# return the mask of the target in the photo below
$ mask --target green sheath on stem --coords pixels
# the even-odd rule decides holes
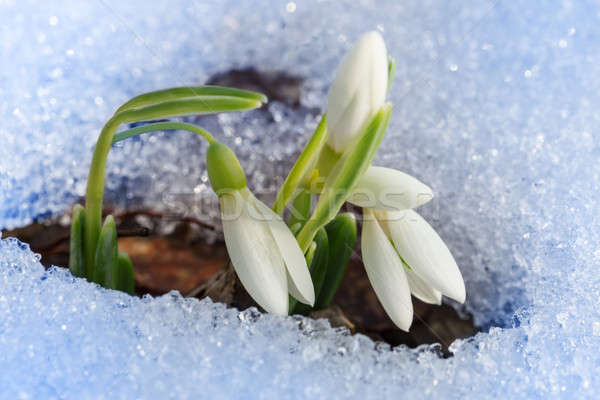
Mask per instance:
[[[70,243],[69,264],[69,268],[72,274],[77,277],[86,277],[86,272],[84,259],[83,240],[85,217],[85,210],[81,205],[77,204],[73,210],[72,221],[70,233]]]
[[[328,235],[322,227],[317,233],[314,239],[314,243],[316,243],[316,248],[310,261],[309,268],[315,292],[315,298],[318,298],[323,286],[328,269],[329,255],[330,253]],[[298,314],[307,315],[313,308],[308,305],[300,303],[294,299],[290,304],[290,314]]]
[[[93,281],[104,287],[112,288],[116,287],[116,276],[112,273],[116,270],[118,263],[118,250],[116,224],[112,216],[109,214],[106,218],[100,234],[96,251],[93,275]]]
[[[388,103],[381,108],[365,129],[357,138],[334,166],[326,180],[321,194],[311,217],[298,234],[297,239],[302,250],[306,251],[318,229],[324,226],[334,218],[361,177],[372,161],[384,135],[391,115],[392,106]]]
[[[325,227],[329,241],[329,247],[328,264],[323,285],[319,293],[316,297],[315,306],[316,310],[327,308],[331,302],[341,282],[346,270],[355,245],[357,233],[355,217],[350,213],[340,214]]]
[[[341,156],[341,154],[335,152],[331,147],[326,144],[322,149],[318,160],[316,166],[319,176],[326,178],[330,173],[333,168],[339,160]],[[310,188],[313,189],[323,189],[321,188]]]

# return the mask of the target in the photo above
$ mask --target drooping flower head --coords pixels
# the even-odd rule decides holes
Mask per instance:
[[[443,294],[463,304],[466,295],[464,282],[459,269],[451,253],[443,241],[431,226],[417,213],[410,209],[402,211],[376,211],[364,208],[364,218],[361,244],[364,265],[372,285],[386,312],[398,327],[407,331],[412,323],[413,313],[411,294],[424,302],[440,305]]]
[[[460,271],[447,247],[431,226],[412,209],[424,204],[433,198],[433,190],[413,177],[400,171],[371,165],[360,173],[345,200],[363,208],[362,255],[367,274],[378,297],[387,313],[397,326],[408,332],[413,319],[412,295],[428,303],[441,304],[442,294],[463,303],[465,299],[465,287]],[[338,164],[350,159],[349,154],[360,154],[362,138],[369,130],[366,126],[384,105],[393,62],[388,65],[388,57],[382,37],[376,32],[367,32],[360,39],[342,60],[329,92],[327,115],[327,140],[320,157],[320,173],[336,177],[331,171],[339,170]]]
[[[236,155],[224,144],[217,142],[210,144],[207,154],[207,169],[212,188],[219,197],[225,242],[232,263],[240,280],[252,298],[267,311],[281,315],[287,315],[289,304],[288,293],[301,302],[313,306],[315,299],[314,288],[304,256],[293,234],[279,216],[253,195],[247,187],[245,175]]]

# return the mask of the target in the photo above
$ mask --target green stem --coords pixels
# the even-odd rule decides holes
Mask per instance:
[[[297,240],[300,247],[304,252],[308,249],[317,231],[328,223],[333,220],[362,175],[372,161],[384,135],[391,115],[392,106],[388,103],[381,108],[357,139],[340,158],[332,168],[325,182],[322,192],[310,218],[297,235]]]
[[[87,222],[84,226],[84,245],[85,265],[93,272],[94,260],[96,248],[100,232],[102,207],[102,203],[104,191],[105,171],[106,159],[112,143],[112,139],[117,128],[120,123],[119,119],[113,117],[107,123],[102,130],[94,150],[87,184],[85,205],[86,209]]]
[[[293,206],[291,212],[289,226],[291,227],[297,224],[300,224],[300,229],[303,225],[309,218],[312,204],[312,200],[313,194],[306,190],[301,190],[292,203]]]
[[[106,160],[112,144],[115,133],[120,124],[126,123],[193,114],[202,114],[226,111],[236,111],[256,108],[262,104],[259,100],[235,97],[217,96],[200,96],[193,98],[171,100],[141,108],[127,109],[113,115],[102,129],[94,150],[87,184],[86,197],[86,221],[84,233],[84,250],[86,266],[94,266],[94,258],[102,220],[102,204],[104,192]]]
[[[277,214],[281,214],[287,205],[293,198],[299,185],[304,181],[313,170],[318,156],[325,143],[327,135],[326,122],[326,113],[322,117],[310,140],[298,158],[285,180],[276,197],[274,204],[272,208]]]
[[[305,225],[301,229],[297,236],[297,241],[302,251],[306,252],[312,242],[314,237],[323,224],[318,222],[314,219],[309,219]]]
[[[117,133],[113,136],[112,143],[113,144],[131,137],[145,133],[157,131],[172,130],[184,130],[199,134],[210,143],[212,143],[216,141],[212,135],[207,131],[195,125],[187,123],[177,122],[160,122],[158,123],[146,124]]]

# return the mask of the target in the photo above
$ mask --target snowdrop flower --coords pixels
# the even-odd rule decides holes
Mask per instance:
[[[327,105],[327,145],[336,153],[343,153],[348,146],[380,108],[384,105],[388,83],[388,57],[384,40],[378,32],[372,31],[363,35],[350,51],[342,60],[328,94]]]
[[[207,154],[207,168],[212,187],[219,197],[223,228],[226,245],[233,266],[244,287],[256,302],[268,312],[287,316],[289,303],[288,293],[301,302],[313,306],[315,299],[314,288],[304,256],[294,236],[282,219],[263,203],[256,198],[247,188],[245,175],[234,153],[226,146],[217,142],[210,144]]]
[[[460,272],[448,248],[430,225],[412,209],[433,199],[433,190],[415,178],[395,169],[369,166],[345,200],[363,208],[364,219],[361,245],[364,264],[370,281],[383,307],[396,325],[407,332],[412,323],[413,313],[411,294],[423,301],[434,304],[441,304],[442,294],[461,302],[465,301],[465,286]],[[377,32],[369,32],[360,39],[342,61],[328,95],[327,124],[327,137],[320,161],[323,171],[331,170],[323,160],[331,159],[335,162],[357,144],[358,138],[376,113],[384,106],[388,83],[388,57],[384,41]]]
[[[453,257],[445,244],[435,231],[421,216],[411,209],[400,211],[377,211],[366,208],[364,212],[364,218],[361,244],[363,260],[369,279],[383,307],[394,323],[403,330],[408,331],[412,323],[413,313],[411,294],[424,302],[432,304],[441,304],[442,294],[463,303],[466,295],[463,278]]]
[[[370,166],[364,173],[348,198],[347,201],[355,205],[365,208],[372,208],[380,210],[396,211],[415,208],[426,203],[433,198],[433,191],[426,185],[410,175],[394,169],[382,167]]]

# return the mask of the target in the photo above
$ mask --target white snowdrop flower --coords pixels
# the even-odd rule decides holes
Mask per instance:
[[[361,246],[363,261],[369,279],[385,311],[395,324],[402,330],[408,331],[413,320],[413,310],[409,285],[402,262],[394,248],[371,211],[365,208],[363,225]]]
[[[372,31],[363,35],[342,60],[328,94],[327,107],[327,144],[335,153],[343,153],[352,141],[384,104],[388,85],[388,57],[384,40],[378,32]]]
[[[209,147],[207,155],[207,168],[212,188],[219,196],[222,221],[226,246],[233,266],[240,280],[252,298],[267,311],[281,315],[287,315],[289,306],[288,293],[304,304],[314,305],[315,297],[314,288],[304,256],[294,236],[282,219],[268,207],[254,196],[247,187],[244,173],[234,153],[225,145],[215,142]]]
[[[361,245],[364,264],[370,281],[382,305],[395,324],[407,332],[412,322],[413,312],[410,293],[422,301],[433,304],[441,304],[441,294],[463,303],[466,295],[464,281],[456,263],[448,248],[436,232],[421,216],[411,209],[400,211],[376,211],[365,208]]]
[[[365,172],[346,201],[364,208],[373,208],[378,210],[397,211],[414,208],[424,204],[431,200],[434,196],[433,191],[426,185],[410,175],[394,169],[382,167],[371,166]]]

